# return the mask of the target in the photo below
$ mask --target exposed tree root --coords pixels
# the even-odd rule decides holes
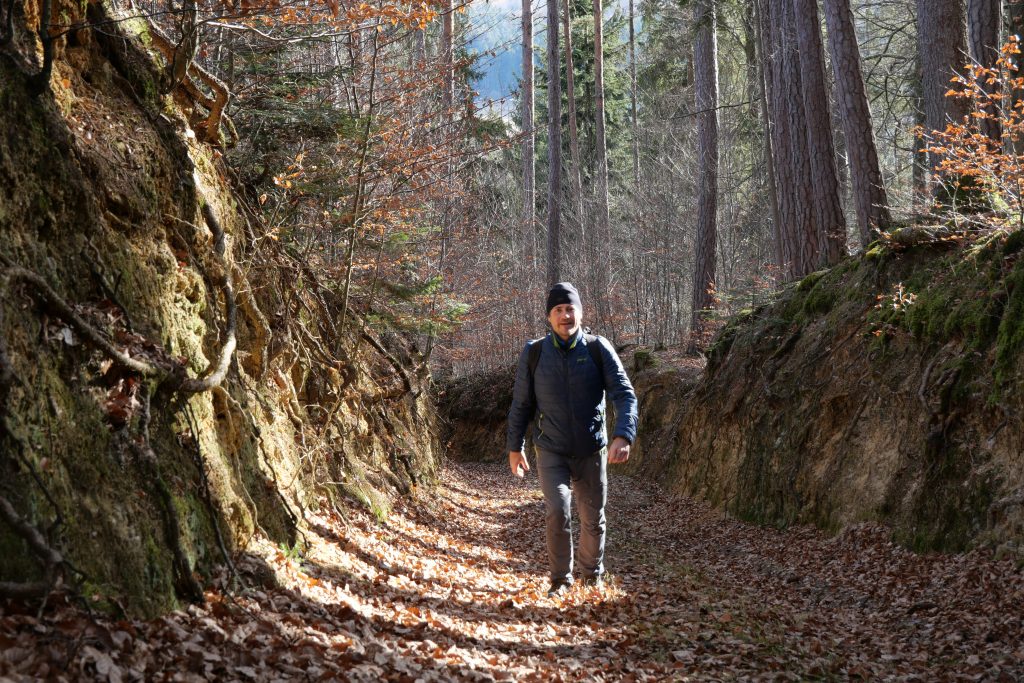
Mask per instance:
[[[90,237],[86,241],[87,250],[83,251],[83,255],[89,263],[90,269],[107,298],[121,311],[126,329],[130,332],[135,332],[128,310],[121,302],[117,293],[120,283],[120,279],[113,283],[109,282],[106,273],[107,269],[104,264],[98,249]]]
[[[186,405],[184,411],[192,433],[193,447],[192,451],[194,463],[200,473],[201,487],[201,494],[208,511],[223,558],[237,585],[245,585],[239,575],[225,541],[220,525],[218,512],[214,505],[213,499],[206,470],[206,465],[198,439],[199,432],[198,423],[192,410]]]
[[[27,541],[30,548],[43,564],[45,578],[36,582],[0,582],[0,597],[28,599],[47,596],[63,577],[63,571],[66,564],[61,554],[50,546],[42,532],[20,517],[11,503],[0,494],[0,514],[16,533]],[[6,415],[10,391],[13,385],[22,382],[15,373],[4,345],[0,339],[0,432],[17,441],[18,448],[25,448],[8,427]],[[59,508],[32,465],[25,461],[22,453],[18,452],[19,457],[39,487],[47,500],[57,513],[56,526],[62,522]]]
[[[237,303],[249,324],[253,337],[249,346],[252,350],[251,354],[253,374],[261,380],[265,377],[267,370],[267,359],[266,350],[269,346],[271,340],[272,332],[265,316],[260,309],[249,287],[243,287],[236,293]],[[242,282],[246,279],[238,266],[233,263],[232,268],[236,282]]]
[[[44,568],[44,577],[42,581],[28,583],[0,582],[0,596],[14,598],[28,598],[45,597],[62,579],[64,559],[60,553],[51,547],[39,530],[20,516],[6,497],[0,495],[0,515],[15,532],[27,542],[31,550],[42,563]]]
[[[180,87],[193,101],[207,109],[208,113],[202,125],[202,136],[205,141],[215,144],[219,144],[221,125],[225,119],[224,113],[231,96],[226,84],[194,61],[191,54],[186,54],[190,48],[189,40],[184,40],[176,47],[169,37],[155,24],[151,22],[150,27],[151,31],[152,45],[158,49],[169,65],[168,91]],[[212,91],[213,97],[206,96],[196,84],[193,78],[197,79]],[[237,141],[237,136],[232,125],[227,125],[232,143]]]
[[[226,339],[222,347],[219,360],[208,368],[203,378],[183,380],[177,390],[184,394],[191,394],[204,392],[220,385],[226,376],[230,366],[232,357],[237,344],[236,333],[237,316],[234,291],[230,271],[226,271],[223,289],[228,318],[227,322]]]
[[[156,380],[169,391],[188,395],[207,391],[221,384],[226,376],[237,344],[237,309],[233,285],[232,270],[224,258],[225,240],[223,231],[208,204],[204,203],[203,215],[215,237],[215,247],[219,256],[225,261],[223,289],[227,319],[224,343],[217,360],[208,367],[201,378],[186,378],[185,367],[165,351],[161,351],[159,360],[155,363],[148,362],[133,358],[118,349],[99,331],[79,317],[68,303],[53,290],[44,278],[29,270],[13,264],[9,258],[0,256],[0,260],[6,267],[0,271],[0,289],[6,290],[11,282],[18,281],[31,285],[34,295],[44,303],[58,316],[74,328],[84,339],[107,355],[116,365],[129,373],[136,374],[145,379]]]
[[[160,499],[167,543],[172,551],[176,590],[180,596],[193,602],[202,603],[204,600],[202,588],[194,576],[181,544],[181,526],[171,491],[161,475],[157,458],[150,443],[149,427],[151,414],[150,391],[144,384],[140,392],[139,439],[133,442],[132,447],[142,468],[144,478],[153,482]]]
[[[5,291],[12,281],[20,281],[32,286],[33,293],[47,305],[55,313],[91,344],[103,352],[117,365],[128,372],[139,375],[147,379],[163,379],[171,375],[175,370],[170,364],[162,366],[153,364],[130,357],[116,348],[106,337],[83,320],[73,310],[49,285],[42,277],[27,269],[17,266],[8,266],[0,272],[0,284]]]
[[[364,326],[361,332],[361,337],[370,343],[372,347],[388,360],[401,378],[406,392],[412,393],[414,397],[418,397],[420,391],[414,388],[413,382],[407,371],[398,359],[385,348],[382,343],[371,334]]]
[[[233,396],[222,386],[213,390],[214,396],[220,396],[225,402],[226,410],[233,411],[243,418],[247,418],[255,436],[257,445],[262,454],[264,447],[261,433],[250,412],[245,410]],[[243,476],[238,466],[237,459],[231,458],[235,476],[238,481],[254,525],[266,538],[271,536],[260,526],[258,509],[249,491],[244,484]],[[248,538],[245,543],[239,544],[243,547],[248,544]],[[265,463],[267,457],[264,455]]]

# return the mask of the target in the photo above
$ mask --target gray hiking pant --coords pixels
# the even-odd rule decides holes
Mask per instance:
[[[546,532],[551,580],[571,580],[573,564],[573,543],[571,525],[571,502],[575,493],[580,522],[579,561],[583,575],[587,577],[604,575],[603,559],[604,555],[606,524],[604,509],[607,495],[607,448],[591,456],[583,458],[573,458],[538,449],[537,463],[540,482],[546,505]]]

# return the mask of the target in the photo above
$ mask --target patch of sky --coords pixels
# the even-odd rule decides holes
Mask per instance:
[[[483,111],[511,120],[513,107],[517,106],[515,95],[518,89],[522,63],[521,38],[521,26],[522,8],[521,0],[472,0],[468,3],[469,29],[466,37],[468,52],[477,56],[476,69],[482,76],[473,84],[477,92],[477,106]],[[546,47],[546,0],[533,0],[535,58],[535,64],[541,64],[541,53]],[[628,13],[628,0],[617,0],[621,12]]]

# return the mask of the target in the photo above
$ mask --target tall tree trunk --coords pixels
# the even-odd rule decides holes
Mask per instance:
[[[450,122],[453,117],[452,109],[454,104],[454,52],[453,48],[454,28],[454,17],[453,0],[443,0],[442,13],[441,52],[443,76],[443,93],[442,97],[446,121]]]
[[[887,196],[882,177],[872,125],[870,108],[862,73],[859,49],[849,0],[824,0],[824,8],[839,111],[842,120],[846,149],[850,167],[853,196],[861,242],[865,246],[876,239],[879,231],[889,228],[890,220]]]
[[[929,131],[944,131],[948,122],[960,123],[968,113],[968,105],[964,100],[945,96],[954,75],[961,72],[968,61],[965,0],[916,0],[918,27],[918,51],[921,64],[923,98],[926,126]],[[930,157],[933,172],[942,161],[941,155],[932,153]]]
[[[600,321],[607,326],[610,321],[608,306],[611,262],[611,238],[609,212],[607,152],[605,125],[603,50],[603,0],[594,0],[594,64],[595,146],[595,237],[599,246],[597,267],[598,277],[598,308]]]
[[[698,175],[699,181],[697,200],[697,227],[695,245],[695,264],[692,303],[690,349],[694,351],[702,329],[703,311],[712,307],[716,273],[717,206],[719,150],[718,141],[718,79],[716,25],[716,10],[714,0],[696,0],[694,7],[695,40],[694,49],[695,110],[697,114]]]
[[[919,136],[915,135],[912,162],[912,176],[913,204],[916,210],[922,208],[929,200],[929,193],[928,189],[930,168],[929,155],[925,141]],[[915,125],[924,128],[927,124],[924,109],[923,96],[921,92],[921,82],[914,83],[915,90],[913,94]]]
[[[752,3],[753,13],[753,32],[758,59],[755,63],[759,105],[764,135],[764,161],[768,183],[770,208],[772,213],[772,248],[774,263],[780,276],[783,274],[786,261],[782,251],[783,240],[779,196],[773,159],[774,155],[773,148],[775,137],[773,130],[774,125],[770,112],[768,101],[769,93],[775,89],[770,83],[771,74],[770,59],[766,52],[766,36],[767,24],[764,18],[766,7],[766,0],[756,0]]]
[[[769,106],[772,123],[772,150],[780,217],[779,238],[783,280],[788,281],[799,278],[814,270],[818,262],[818,236],[813,208],[809,198],[814,192],[808,152],[799,58],[796,51],[793,10],[790,0],[766,0],[761,19],[765,23],[763,37],[771,73],[769,83]]]
[[[971,60],[982,66],[991,69],[996,67],[996,62],[1000,55],[1002,16],[1002,0],[968,0],[968,34]],[[995,118],[979,120],[979,130],[991,140],[990,146],[998,150],[1001,146],[1001,128],[998,118],[998,108],[989,107],[985,110]],[[979,84],[990,96],[998,93],[1000,87],[999,83],[988,83],[985,78]]]
[[[531,0],[522,0],[522,86],[521,113],[523,137],[522,145],[523,177],[523,194],[522,231],[527,260],[531,268],[535,268],[537,260],[536,245],[536,200],[534,95],[533,25],[532,4]]]
[[[637,112],[637,83],[634,16],[634,0],[629,0],[629,51],[630,73],[630,89],[631,105],[630,109],[631,119],[632,150],[634,190],[639,189],[640,182],[639,159],[639,142]]]
[[[846,224],[842,208],[832,131],[829,94],[826,82],[820,23],[817,8],[817,0],[791,0],[799,55],[802,99],[806,123],[807,145],[811,173],[812,205],[815,217],[819,266],[835,265],[846,253]]]
[[[560,217],[561,139],[561,100],[559,40],[559,0],[547,0],[548,133],[548,180],[547,203],[547,277],[549,286],[561,280]]]
[[[572,32],[569,0],[565,0],[563,24],[565,51],[566,95],[568,111],[568,123],[569,147],[572,166],[569,172],[570,187],[572,207],[580,228],[580,238],[578,242],[582,247],[586,242],[585,226],[586,220],[583,199],[583,194],[581,176],[581,159],[579,143],[575,94],[575,82],[574,63],[572,49]]]

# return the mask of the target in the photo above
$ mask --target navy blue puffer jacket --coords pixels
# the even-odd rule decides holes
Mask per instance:
[[[523,451],[528,423],[534,418],[534,443],[539,449],[573,457],[590,456],[608,444],[605,426],[605,391],[615,405],[617,418],[613,436],[622,436],[631,443],[635,441],[638,418],[636,395],[620,360],[608,341],[600,336],[596,338],[603,361],[603,375],[588,351],[586,336],[580,331],[565,350],[556,344],[551,333],[543,338],[528,342],[520,354],[508,422],[507,445],[509,451]],[[532,344],[542,344],[536,370],[531,378],[529,367],[529,355]]]

